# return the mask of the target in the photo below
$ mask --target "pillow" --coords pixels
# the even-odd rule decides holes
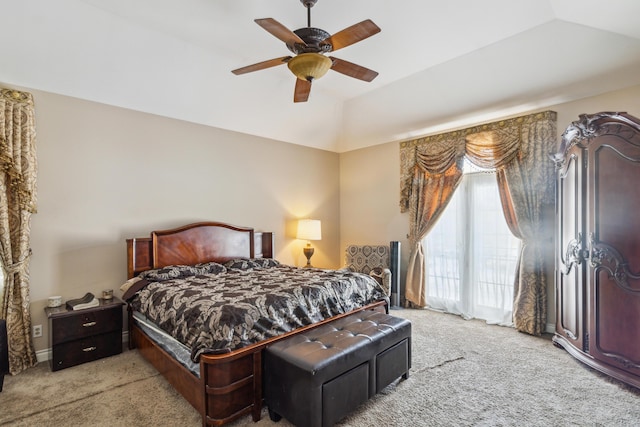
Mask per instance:
[[[178,279],[206,274],[217,274],[226,272],[226,268],[221,264],[213,262],[209,262],[205,263],[201,263],[194,266],[184,265],[177,265],[167,266],[159,269],[147,270],[138,275],[138,277],[151,281],[161,281],[173,279]]]
[[[134,278],[130,279],[121,286],[120,289],[123,293],[122,297],[124,301],[130,302],[129,301],[136,293],[148,285],[150,282],[139,277]]]
[[[219,263],[215,262],[207,262],[205,263],[200,263],[193,266],[197,269],[200,269],[201,272],[198,274],[218,274],[225,273],[227,270],[225,266]]]
[[[280,264],[277,260],[270,258],[256,258],[252,259],[242,258],[238,258],[227,261],[224,266],[231,269],[242,270],[248,270],[256,268],[270,268],[279,266]]]
[[[275,267],[280,266],[280,263],[276,260],[272,258],[255,258],[257,259],[252,259],[251,261],[261,268],[271,268]]]
[[[140,277],[135,277],[128,280],[122,285],[121,284],[120,290],[124,293],[130,288],[137,282],[142,280],[142,278]]]
[[[174,266],[169,266],[158,269],[154,269],[145,271],[140,273],[138,277],[151,281],[159,281],[173,279],[181,277],[182,272],[186,270],[188,266],[180,265],[176,265]]]
[[[247,270],[260,267],[260,266],[251,259],[241,258],[233,259],[228,261],[223,265],[227,268],[238,270]]]

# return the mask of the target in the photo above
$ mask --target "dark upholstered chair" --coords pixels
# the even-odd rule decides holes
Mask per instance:
[[[345,262],[346,268],[353,271],[371,275],[383,286],[387,295],[391,295],[391,282],[392,274],[390,268],[390,246],[378,246],[368,245],[362,246],[354,245],[350,245],[346,247]]]
[[[4,379],[5,374],[9,373],[8,348],[7,335],[6,322],[4,319],[0,319],[0,392],[2,391]]]

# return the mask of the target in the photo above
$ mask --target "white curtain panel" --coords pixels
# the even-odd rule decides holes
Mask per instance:
[[[427,272],[426,276],[427,302],[430,308],[460,315],[466,318],[485,319],[488,323],[512,326],[513,294],[516,264],[520,250],[520,241],[510,233],[502,211],[495,174],[488,172],[471,172],[467,170],[452,200],[432,230],[423,241],[426,256]]]

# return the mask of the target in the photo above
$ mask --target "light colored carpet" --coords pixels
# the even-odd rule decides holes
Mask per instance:
[[[487,325],[479,321],[467,321],[455,316],[424,310],[392,310],[393,315],[410,318],[413,329],[413,361],[410,379],[392,385],[340,422],[343,426],[640,426],[640,390],[622,384],[586,367],[552,344],[549,337],[538,338],[518,333],[513,329]],[[5,377],[4,391],[0,395],[0,425],[25,426],[201,426],[199,414],[135,351],[126,351],[120,355],[52,373],[45,362],[18,375]],[[249,416],[232,423],[233,427],[291,426],[286,420],[273,424],[264,409],[261,421],[254,424]]]

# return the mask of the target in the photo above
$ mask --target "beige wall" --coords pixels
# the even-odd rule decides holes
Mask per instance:
[[[36,105],[37,143],[39,167],[38,212],[32,219],[31,308],[33,324],[44,325],[44,337],[34,340],[37,351],[47,348],[47,325],[43,310],[47,296],[60,295],[67,299],[108,288],[117,289],[126,277],[125,238],[145,236],[152,230],[167,228],[195,221],[214,220],[275,232],[277,258],[287,264],[304,265],[303,243],[295,239],[295,219],[311,216],[323,220],[323,240],[315,243],[314,265],[332,268],[343,266],[343,248],[350,243],[384,243],[398,239],[402,244],[402,287],[409,253],[407,242],[408,216],[399,212],[399,145],[394,142],[341,154],[337,154],[38,91],[16,87],[33,93]],[[618,110],[640,116],[640,90],[640,86],[627,90],[547,108],[558,112],[559,133],[581,113]],[[552,284],[550,280],[549,321],[554,322]]]
[[[344,153],[340,157],[340,247],[356,242],[376,244],[384,244],[393,240],[401,241],[402,248],[402,266],[401,284],[403,288],[409,251],[407,238],[408,228],[408,214],[400,214],[399,207],[399,162],[399,142],[391,142],[386,144]],[[571,122],[578,119],[579,114],[606,111],[625,111],[640,118],[640,85],[629,89],[568,103],[551,106],[540,110],[552,110],[558,112],[558,143],[562,133]],[[553,263],[550,261],[548,296],[548,324],[555,323],[555,306],[553,274]],[[552,253],[549,261],[553,260]]]
[[[304,216],[323,220],[323,239],[315,243],[314,265],[332,267],[339,266],[339,154],[241,134],[44,92],[24,89],[34,94],[36,109],[38,175],[38,213],[32,217],[31,308],[33,324],[44,325],[44,338],[34,339],[36,350],[47,348],[47,321],[43,311],[48,296],[61,295],[64,300],[82,296],[86,292],[100,293],[104,289],[117,289],[126,279],[126,237],[148,236],[150,231],[206,220],[221,221],[275,233],[277,258],[287,264],[304,265],[303,242],[295,239],[296,219]]]

